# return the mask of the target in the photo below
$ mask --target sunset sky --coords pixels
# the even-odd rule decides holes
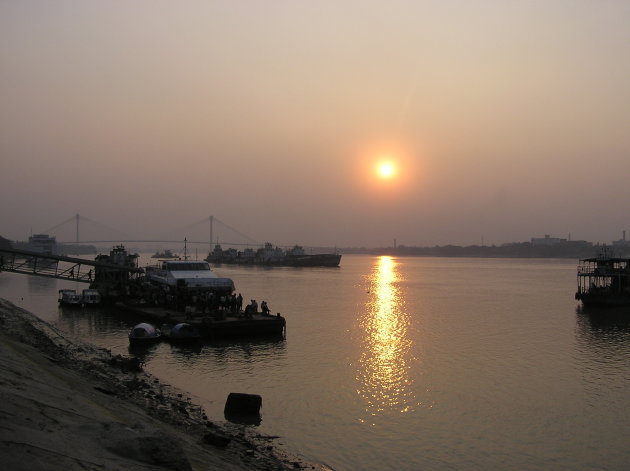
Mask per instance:
[[[256,240],[285,244],[348,246],[425,245],[501,243],[548,235],[605,242],[619,239],[630,223],[630,1],[494,1],[273,1],[1,1],[0,9],[0,236],[24,240],[32,232],[43,232],[78,213],[134,237],[199,237],[204,228],[184,228],[212,215]]]

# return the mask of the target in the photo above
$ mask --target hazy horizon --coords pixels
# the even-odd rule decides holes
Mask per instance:
[[[8,0],[0,3],[0,159],[1,235],[14,240],[47,230],[78,213],[130,237],[208,237],[203,219],[213,215],[254,240],[283,245],[375,247],[397,244],[412,246],[498,244],[545,236],[604,242],[620,239],[630,224],[628,212],[630,155],[630,3],[609,1],[428,1],[262,2],[218,1],[56,2]],[[57,237],[74,239],[71,224]],[[384,160],[392,164],[379,175],[375,167]],[[220,241],[230,235],[217,232]]]
[[[159,232],[164,237],[144,237],[138,234],[134,235],[105,226],[81,215],[81,221],[79,225],[80,245],[93,245],[100,251],[108,251],[111,247],[120,243],[128,243],[127,248],[132,251],[153,252],[167,248],[183,252],[187,241],[189,252],[197,249],[208,250],[208,246],[219,244],[224,248],[233,247],[242,250],[247,247],[253,248],[260,247],[269,242],[276,246],[287,248],[301,244],[295,241],[283,244],[267,240],[255,239],[231,227],[224,226],[222,221],[215,217],[213,223],[213,235],[211,244],[208,218],[180,228],[161,228]],[[475,246],[484,246],[488,247],[532,242],[535,239],[548,238],[569,241],[608,245],[624,239],[630,243],[630,238],[623,231],[620,237],[607,241],[576,239],[571,234],[557,237],[549,234],[535,235],[527,239],[499,242],[488,242],[484,239],[461,244],[440,243],[421,245],[401,243],[396,238],[379,245],[344,245],[346,246],[314,244],[305,245],[306,248],[347,249],[376,249],[399,246],[426,248],[451,245],[468,247]],[[16,239],[8,239],[13,242],[27,242],[30,236],[36,234],[45,234],[55,236],[58,244],[75,245],[77,232],[76,215],[47,230],[36,232],[32,231],[24,237]],[[175,234],[187,234],[178,239]]]

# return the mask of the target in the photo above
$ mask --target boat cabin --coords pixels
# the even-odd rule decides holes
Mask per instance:
[[[172,287],[185,287],[189,289],[196,289],[229,292],[230,294],[234,289],[234,282],[229,278],[222,278],[217,276],[210,268],[209,263],[205,261],[177,260],[173,261],[163,261],[159,267],[147,267],[147,277],[151,282]]]
[[[98,290],[94,289],[84,289],[82,292],[82,301],[84,305],[96,305],[100,304],[101,300],[101,296]]]
[[[75,290],[69,289],[60,289],[59,294],[58,301],[61,306],[78,307],[82,306],[82,299],[81,295],[77,294]]]
[[[601,256],[580,260],[578,268],[578,285],[575,298],[586,304],[630,304],[630,259],[610,256],[608,252],[603,252]]]

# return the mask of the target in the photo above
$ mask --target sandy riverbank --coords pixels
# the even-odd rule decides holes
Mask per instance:
[[[203,410],[189,400],[183,392],[175,390],[140,370],[137,363],[126,357],[112,356],[108,351],[70,340],[53,327],[7,301],[0,298],[0,436],[0,451],[3,469],[20,470],[66,470],[70,469],[105,470],[249,470],[328,469],[288,455],[274,444],[273,438],[257,435],[255,428],[228,424],[217,425],[208,421]]]

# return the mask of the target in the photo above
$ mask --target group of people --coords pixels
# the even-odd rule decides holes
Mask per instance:
[[[92,281],[92,273],[93,273],[92,269],[90,269],[87,274],[86,276],[89,281]],[[70,270],[69,274],[70,278],[75,278],[74,268],[73,266]],[[78,274],[77,277],[78,279],[80,276],[80,274]]]
[[[228,313],[237,314],[243,314],[248,317],[260,312],[264,314],[269,314],[270,310],[266,301],[262,301],[259,312],[259,305],[255,299],[251,299],[249,304],[243,307],[243,297],[241,293],[216,293],[212,291],[203,291],[199,292],[177,289],[167,289],[165,290],[150,290],[146,292],[136,293],[139,297],[148,300],[151,304],[169,307],[173,307],[178,310],[185,311],[192,315],[202,315],[214,313],[224,315]]]
[[[195,308],[196,312],[204,314],[207,312],[218,311],[216,310],[234,313],[238,313],[242,311],[243,303],[243,298],[241,294],[236,295],[235,293],[229,294],[220,294],[211,291],[207,292],[202,292],[198,294],[193,294],[190,299],[191,303]]]
[[[250,317],[254,314],[258,312],[258,304],[256,300],[252,299],[250,303],[246,307],[244,312],[246,317]],[[261,312],[266,315],[270,315],[270,310],[266,301],[262,301],[261,306]],[[239,295],[240,297],[240,292]]]

